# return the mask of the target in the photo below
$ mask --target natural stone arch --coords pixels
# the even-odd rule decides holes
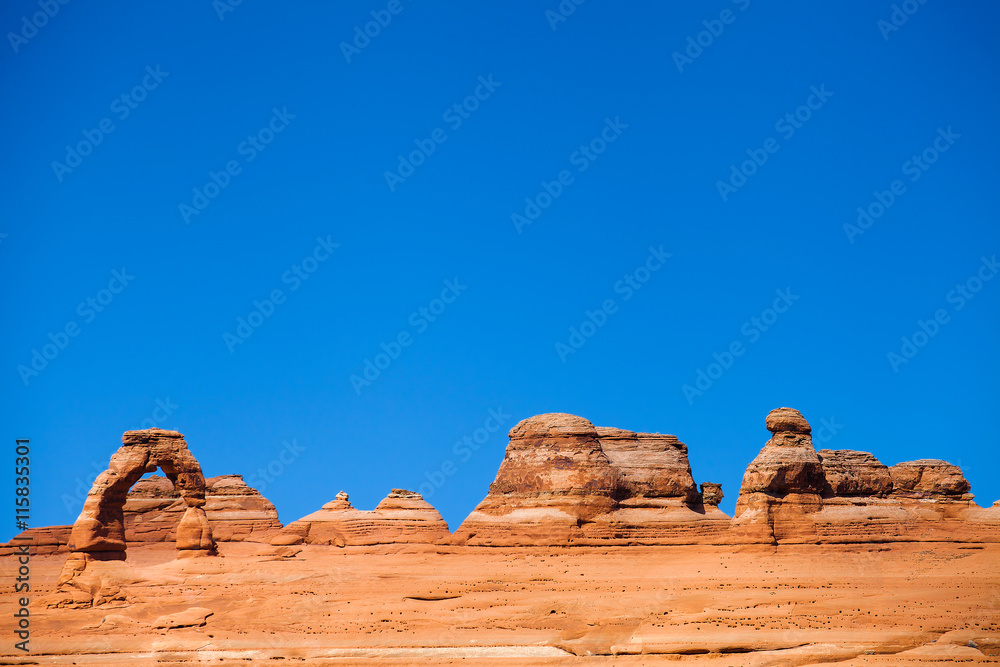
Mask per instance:
[[[199,464],[188,448],[183,436],[179,432],[154,428],[124,432],[121,447],[111,458],[108,470],[98,475],[85,501],[83,508],[72,529],[69,547],[77,557],[70,560],[86,560],[85,555],[98,560],[124,560],[126,548],[123,509],[129,489],[146,473],[161,469],[174,485],[187,507],[177,529],[177,548],[182,556],[212,555],[216,553],[216,546],[204,507],[206,484]]]

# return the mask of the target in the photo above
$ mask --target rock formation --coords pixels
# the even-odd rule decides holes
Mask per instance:
[[[178,493],[185,506],[184,513],[177,525],[177,546],[178,550],[208,555],[215,551],[215,544],[205,511],[205,481],[199,464],[189,450],[181,433],[154,428],[145,430],[124,432],[122,447],[112,456],[108,470],[98,476],[85,501],[83,510],[73,526],[69,546],[76,553],[103,553],[110,559],[124,558],[125,544],[124,506],[129,489],[146,473],[162,469]]]
[[[216,546],[205,510],[205,481],[199,464],[188,448],[183,436],[177,432],[154,428],[123,433],[122,446],[111,458],[108,470],[98,475],[71,530],[69,548],[73,552],[64,564],[58,583],[59,589],[66,595],[65,602],[76,604],[114,599],[115,591],[102,589],[100,580],[93,581],[94,574],[85,574],[87,563],[93,560],[124,560],[126,545],[124,507],[129,489],[146,473],[162,469],[178,492],[185,507],[176,529],[176,544],[180,557],[216,555]]]
[[[205,512],[215,541],[267,541],[282,527],[274,505],[256,490],[245,483],[241,475],[223,475],[206,479]],[[187,506],[168,478],[156,475],[137,481],[127,494],[123,510],[126,544],[176,541],[176,531]],[[36,553],[55,553],[68,552],[72,525],[28,529],[14,539],[30,540]],[[0,546],[0,555],[9,552],[9,547]]]
[[[704,506],[691,472],[686,446],[674,436],[596,427],[582,417],[554,412],[523,420],[510,431],[510,441],[502,464],[489,493],[456,531],[455,542],[482,546],[585,544],[655,544],[696,542],[721,531],[730,519],[714,505]]]
[[[813,450],[808,422],[796,410],[781,408],[770,413],[765,424],[774,435],[746,471],[732,527],[725,540],[734,543],[758,542],[787,543],[843,543],[929,541],[1000,541],[1000,512],[995,508],[981,508],[973,503],[968,484],[959,468],[940,460],[920,460],[887,467],[870,453],[847,450]]]
[[[733,541],[776,541],[807,538],[811,525],[802,515],[820,510],[822,492],[826,484],[823,466],[812,444],[811,427],[798,411],[790,408],[779,408],[769,412],[765,424],[772,435],[758,455],[749,465],[744,475],[734,515]]]
[[[630,495],[627,476],[612,466],[600,443],[597,430],[587,419],[563,413],[551,413],[524,419],[511,429],[504,459],[487,496],[464,521],[456,533],[456,542],[487,546],[571,544],[583,538],[582,526],[614,508],[616,496]]]
[[[309,544],[343,546],[367,546],[384,544],[437,543],[446,542],[450,536],[448,527],[439,513],[416,492],[394,488],[372,511],[363,511],[352,507],[347,493],[340,491],[334,500],[322,506],[320,510],[289,524],[271,539],[271,544],[278,546]]]
[[[893,491],[893,481],[890,475],[890,469],[869,453],[850,450],[830,450],[824,449],[817,452],[824,470],[826,482],[823,491],[824,497],[840,496],[844,497],[863,496],[884,498]]]
[[[941,460],[924,459],[896,464],[889,469],[895,496],[902,498],[944,500],[971,500],[970,486],[960,468]]]
[[[241,475],[224,475],[206,479],[206,497],[205,512],[214,537],[218,541],[268,540],[269,536],[281,529],[277,512],[273,504],[244,482]],[[153,476],[135,483],[128,495],[124,508],[126,542],[175,541],[177,528],[186,505],[168,478]]]
[[[706,482],[701,484],[701,493],[704,506],[713,506],[717,507],[721,502],[724,497],[721,484]]]

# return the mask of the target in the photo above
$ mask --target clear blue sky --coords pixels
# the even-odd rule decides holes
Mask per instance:
[[[415,1],[215,5],[209,0],[158,5],[51,4],[49,18],[37,2],[15,0],[1,9],[5,139],[0,257],[3,285],[2,466],[12,466],[14,438],[32,440],[32,525],[72,523],[82,504],[81,494],[120,443],[121,432],[153,423],[183,432],[207,475],[281,469],[264,490],[286,523],[314,510],[343,488],[358,508],[370,509],[393,487],[423,489],[454,528],[485,494],[503,455],[507,430],[522,418],[545,412],[574,412],[600,425],[677,434],[689,447],[696,481],[721,481],[731,513],[743,471],[767,438],[764,415],[782,405],[838,425],[823,447],[869,450],[887,464],[930,456],[961,464],[984,506],[1000,498],[997,330],[1000,279],[982,282],[999,247],[996,3],[929,1],[893,18],[892,3],[848,2],[812,6],[740,1],[619,4],[589,0],[559,21],[557,0],[473,6]],[[9,471],[0,482],[3,499],[15,493]],[[454,447],[466,436],[482,443],[476,451]],[[0,539],[17,532],[6,519]]]

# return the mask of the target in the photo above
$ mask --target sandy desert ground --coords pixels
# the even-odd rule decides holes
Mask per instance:
[[[107,585],[119,585],[123,599],[84,609],[32,607],[31,656],[15,651],[8,631],[0,664],[157,665],[270,665],[455,664],[470,665],[659,664],[736,666],[1000,664],[1000,544],[907,543],[856,545],[593,547],[504,548],[416,545],[389,547],[272,546],[248,543],[220,543],[221,557],[178,559],[171,543],[130,547],[126,562],[94,563]],[[51,594],[66,554],[32,558],[33,595]],[[6,583],[0,613],[9,620],[15,610],[12,585]],[[14,556],[2,559],[4,582],[13,582]]]

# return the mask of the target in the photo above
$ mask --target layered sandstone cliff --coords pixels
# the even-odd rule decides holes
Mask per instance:
[[[206,479],[206,514],[216,541],[265,541],[282,527],[275,506],[255,489],[246,484],[241,475],[224,475]],[[176,537],[177,526],[185,509],[178,493],[169,479],[155,475],[135,483],[128,495],[124,507],[127,542],[150,542],[173,541]]]
[[[366,546],[386,544],[439,543],[447,541],[450,536],[447,525],[439,513],[417,493],[395,488],[372,511],[358,510],[352,506],[346,493],[340,492],[334,500],[322,506],[320,510],[291,523],[272,538],[271,543],[277,546],[304,544],[332,545],[340,547],[349,546]]]
[[[554,412],[523,420],[510,431],[510,441],[498,474],[487,495],[454,534],[456,543],[488,546],[578,544],[659,544],[696,542],[720,531],[729,520],[714,504],[704,504],[691,473],[686,446],[671,435],[639,433],[613,428],[598,428],[582,417]]]
[[[904,542],[909,541],[950,541],[967,542],[1000,541],[1000,507],[981,508],[973,502],[969,484],[958,467],[939,460],[918,460],[887,467],[870,453],[847,450],[813,450],[808,423],[797,410],[781,408],[769,413],[766,426],[774,434],[746,471],[729,540],[735,542],[808,543]]]

